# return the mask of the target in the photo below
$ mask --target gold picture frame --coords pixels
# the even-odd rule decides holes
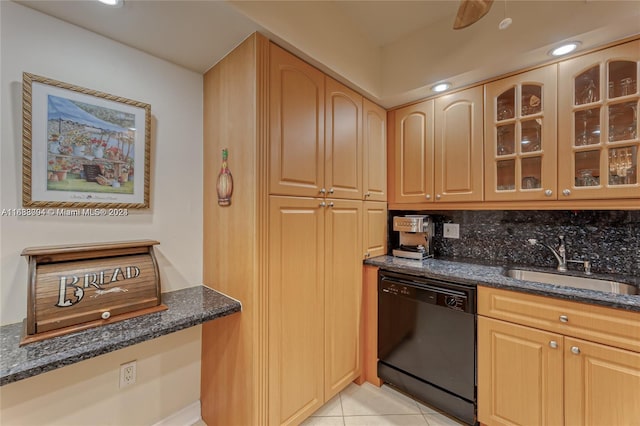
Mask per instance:
[[[138,209],[149,208],[150,178],[150,136],[151,108],[149,104],[81,87],[25,72],[23,76],[23,156],[22,207],[59,208],[129,208]]]

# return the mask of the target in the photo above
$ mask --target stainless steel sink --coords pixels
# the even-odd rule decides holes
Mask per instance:
[[[628,295],[634,295],[638,294],[638,288],[632,285],[620,282],[589,278],[579,277],[534,271],[515,269],[511,269],[507,271],[506,275],[512,278],[529,281],[545,283],[554,285],[593,290]]]

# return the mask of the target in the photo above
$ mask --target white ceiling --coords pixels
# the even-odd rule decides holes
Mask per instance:
[[[459,87],[549,60],[547,53],[550,47],[563,40],[580,39],[585,50],[640,32],[640,1],[600,0],[512,0],[504,1],[496,0],[491,11],[477,23],[466,29],[456,31],[451,29],[459,1],[404,1],[382,0],[352,1],[296,1],[126,0],[122,8],[109,8],[90,0],[14,0],[19,3],[200,73],[206,71],[252,32],[261,31],[344,82],[363,92],[387,108],[432,95],[429,88],[436,81],[449,80]],[[513,18],[513,25],[505,31],[498,30],[498,24],[506,15]]]

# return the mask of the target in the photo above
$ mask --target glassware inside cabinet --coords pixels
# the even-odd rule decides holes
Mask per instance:
[[[611,142],[626,140],[633,140],[637,138],[638,134],[637,127],[637,102],[635,101],[611,105],[608,107],[609,120],[609,133],[608,140]]]
[[[542,162],[542,158],[539,156],[524,158],[521,160],[522,170],[522,189],[537,189],[541,188]]]
[[[630,61],[611,61],[608,66],[608,76],[609,98],[613,98],[633,95],[637,93],[637,67],[636,62]]]
[[[575,187],[581,187],[596,186],[600,185],[600,167],[599,163],[600,155],[600,150],[594,151],[583,151],[575,153],[575,168],[576,172],[575,181]]]
[[[496,137],[497,149],[496,151],[498,156],[507,155],[513,154],[515,150],[515,124],[509,124],[507,125],[497,126],[497,132]]]
[[[499,191],[511,190],[515,190],[515,160],[511,159],[512,160],[501,160],[496,163],[497,171],[497,185],[496,189]]]
[[[599,89],[600,83],[599,66],[595,66],[579,75],[575,79],[575,87],[574,91],[575,105],[581,105],[596,102],[600,100],[600,93]]]
[[[600,143],[600,107],[575,112],[575,146],[591,145]]]
[[[609,170],[609,184],[614,185],[637,184],[637,146],[627,147],[613,148],[609,150],[609,156],[608,160]]]
[[[541,129],[542,119],[536,119],[534,120],[521,121],[521,152],[525,153],[530,152],[541,151]]]
[[[522,102],[521,109],[521,115],[524,116],[541,113],[542,109],[542,86],[536,85],[527,84],[522,86],[522,94],[521,98]]]
[[[497,111],[496,116],[498,121],[506,120],[514,118],[515,104],[515,87],[504,92],[498,96],[497,101]]]

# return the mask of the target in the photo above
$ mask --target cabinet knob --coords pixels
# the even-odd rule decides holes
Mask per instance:
[[[552,196],[553,192],[552,190],[548,189],[544,191],[545,196],[549,197]]]
[[[321,188],[319,192],[320,194],[324,194],[326,193],[326,189],[325,188]]]
[[[550,341],[549,344],[550,347],[554,349],[558,348],[558,343],[555,341]]]
[[[329,193],[332,194],[334,193],[334,188],[330,188]]]
[[[427,200],[431,199],[431,195],[430,194],[426,194],[425,197]]]
[[[368,191],[366,194],[365,192],[365,197],[370,197],[371,195],[370,191],[369,193]]]
[[[319,205],[321,207],[326,207],[326,202],[322,201]]]
[[[440,194],[436,194],[436,199],[439,200],[441,199],[441,195]]]
[[[368,252],[366,253],[365,254],[365,258],[369,258],[370,257],[370,253]]]
[[[579,353],[580,355],[580,351],[579,347],[575,346],[571,347],[571,353],[578,355]]]
[[[101,318],[105,320],[109,319],[111,315],[109,311],[106,311],[101,314]]]
[[[569,196],[571,195],[571,191],[568,189],[564,189],[562,192],[563,195],[565,196]]]
[[[564,315],[561,315],[559,318],[560,321],[564,323],[567,323],[569,321],[568,316]]]
[[[334,202],[330,202],[328,205],[328,207],[334,207]]]

